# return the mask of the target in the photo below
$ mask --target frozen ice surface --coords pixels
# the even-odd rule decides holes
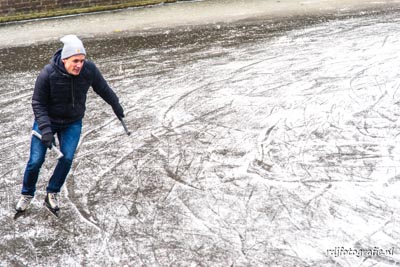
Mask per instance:
[[[294,27],[274,32],[263,22],[231,26],[217,24],[213,30],[202,29],[163,33],[154,40],[140,44],[141,39],[95,40],[98,46],[107,47],[93,58],[121,99],[127,115],[126,122],[133,134],[128,137],[108,106],[94,93],[90,94],[82,137],[71,173],[62,192],[62,212],[60,220],[52,219],[41,206],[46,183],[55,163],[54,156],[50,153],[41,173],[36,199],[28,215],[14,222],[12,216],[29,150],[29,135],[33,117],[30,106],[30,99],[37,70],[27,70],[0,74],[1,87],[0,178],[1,217],[0,266],[322,266],[399,266],[400,176],[397,172],[399,157],[399,76],[400,16],[395,13],[350,18]],[[328,251],[340,248],[394,250],[376,255],[336,255]],[[95,43],[88,43],[95,51]]]

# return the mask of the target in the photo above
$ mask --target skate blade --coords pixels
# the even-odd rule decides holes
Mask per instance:
[[[55,210],[50,207],[45,203],[44,204],[45,208],[54,216],[57,218],[59,218],[59,210]]]
[[[25,215],[26,213],[26,211],[17,211],[14,216],[13,219],[16,220],[21,217]]]

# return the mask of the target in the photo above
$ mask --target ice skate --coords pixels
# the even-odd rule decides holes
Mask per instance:
[[[33,196],[27,195],[22,195],[15,208],[17,212],[24,212],[28,207],[33,199]]]
[[[59,207],[58,194],[56,193],[47,193],[44,203],[45,207],[55,216],[58,217],[59,215]]]
[[[22,195],[17,204],[15,210],[16,210],[16,214],[14,216],[14,220],[18,218],[23,215],[25,211],[26,211],[30,204],[33,199],[33,196],[27,195]]]

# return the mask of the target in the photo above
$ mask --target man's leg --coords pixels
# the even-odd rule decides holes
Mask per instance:
[[[34,196],[36,189],[36,183],[37,183],[40,170],[45,158],[47,148],[42,144],[41,140],[36,137],[32,136],[31,141],[30,153],[30,157],[28,162],[24,173],[23,184],[21,193],[24,195]],[[40,132],[36,121],[33,126],[33,130]]]
[[[79,142],[81,133],[82,124],[82,120],[80,120],[57,132],[60,145],[60,150],[64,155],[58,162],[53,174],[50,179],[47,189],[46,189],[48,193],[56,193],[60,192],[61,188],[65,182],[66,179],[72,165],[73,158]]]

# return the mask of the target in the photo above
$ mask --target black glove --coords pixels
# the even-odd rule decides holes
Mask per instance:
[[[51,149],[53,144],[55,144],[55,138],[53,134],[53,133],[49,132],[51,133],[46,133],[42,135],[41,141],[47,148]]]
[[[118,118],[120,120],[125,117],[123,108],[122,107],[119,103],[117,105],[113,106],[113,110],[115,114]]]

